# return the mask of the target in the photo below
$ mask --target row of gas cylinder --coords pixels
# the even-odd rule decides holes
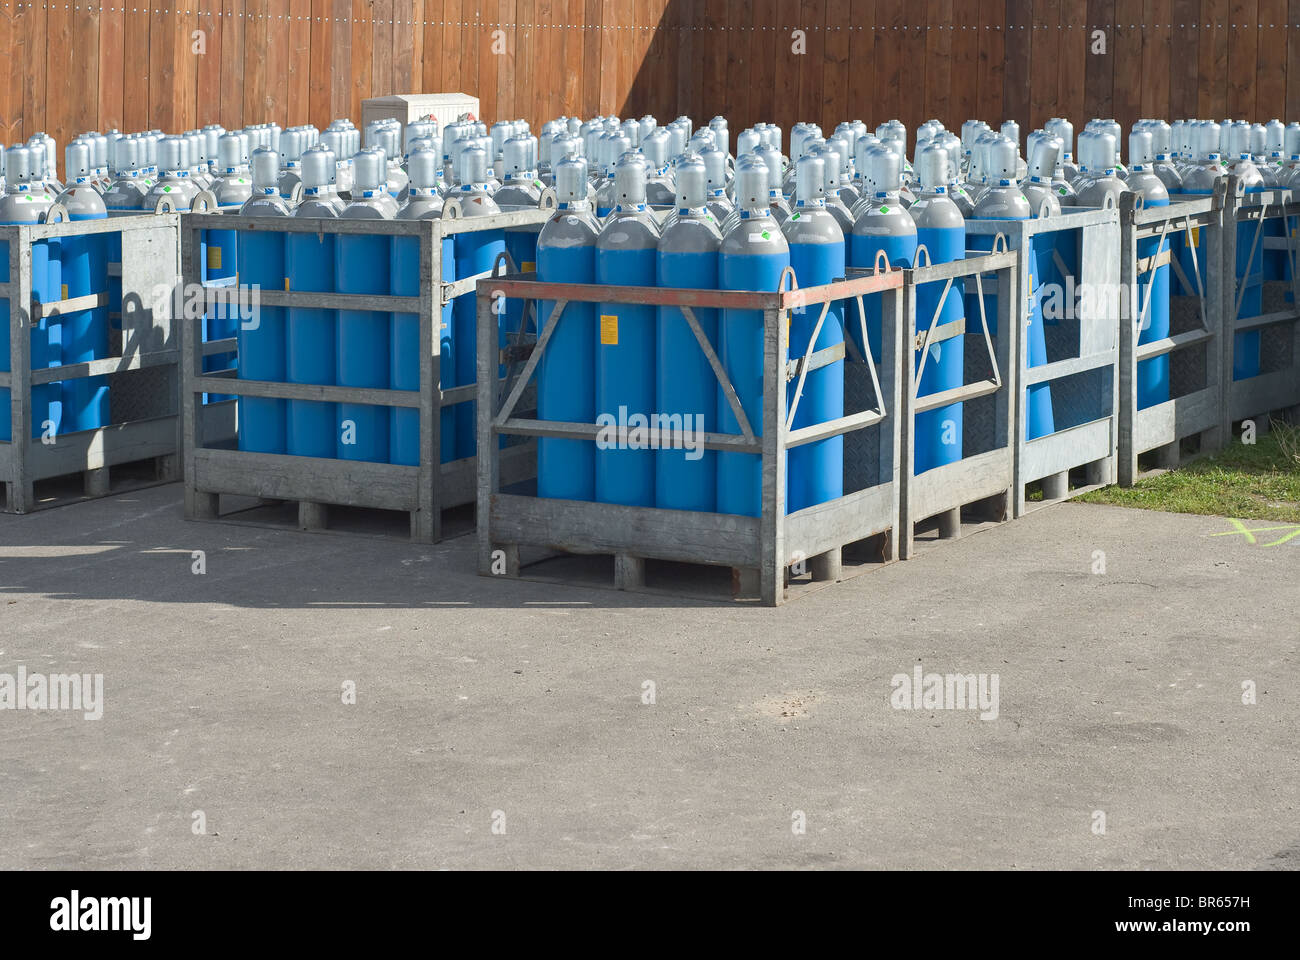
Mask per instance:
[[[1213,191],[1216,181],[1231,172],[1250,196],[1272,186],[1288,188],[1300,165],[1300,126],[1139,121],[1128,136],[1128,164],[1121,159],[1121,127],[1113,120],[1093,120],[1075,140],[1073,124],[1058,118],[1029,135],[1023,158],[1017,124],[964,123],[960,137],[931,120],[916,131],[914,162],[907,159],[905,126],[894,120],[871,133],[860,121],[841,123],[829,138],[814,124],[798,124],[790,131],[790,159],[784,157],[781,128],[763,123],[740,133],[732,156],[726,119],[717,117],[698,131],[683,117],[661,129],[650,116],[639,120],[561,118],[543,127],[541,177],[556,186],[560,210],[542,230],[537,253],[538,278],[543,281],[737,290],[775,290],[788,266],[801,286],[828,284],[854,268],[940,264],[991,249],[991,234],[967,233],[966,222],[1066,218],[1038,231],[1031,242],[1031,307],[1026,313],[1027,365],[1048,363],[1048,342],[1042,310],[1044,291],[1080,269],[1080,234],[1068,225],[1071,211],[1115,206],[1123,192],[1141,192],[1148,208]],[[757,456],[653,446],[666,434],[637,427],[699,425],[702,432],[740,433],[740,426],[690,325],[679,309],[612,302],[588,306],[569,302],[550,338],[539,368],[539,416],[542,420],[618,424],[617,444],[543,437],[539,442],[539,495],[546,497],[748,515],[760,512],[761,474]],[[696,311],[696,317],[754,428],[761,422],[764,317],[753,310]],[[880,304],[868,299],[864,324],[843,304],[790,317],[789,355],[800,356],[853,340],[858,355],[880,356]],[[843,496],[844,439],[837,437],[794,448],[788,456],[787,509],[793,512]],[[913,467],[918,474],[962,459],[962,403],[917,415]],[[1144,305],[1140,343],[1170,336],[1170,269],[1155,238],[1138,252],[1153,267],[1139,276],[1138,303]],[[792,425],[795,430],[844,416],[845,372],[842,360],[807,374]],[[965,348],[959,335],[916,352],[920,397],[951,390],[963,383]],[[974,285],[931,283],[918,290],[918,328],[979,315]],[[1051,382],[1026,388],[1027,438],[1048,437],[1062,419],[1054,409]],[[1170,360],[1166,354],[1138,365],[1139,404],[1143,409],[1170,400]],[[1241,314],[1258,313],[1263,280],[1284,278],[1284,253],[1271,276],[1247,243],[1237,276],[1247,291]],[[1237,377],[1259,373],[1259,334],[1236,337]],[[1192,278],[1205,270],[1204,237],[1195,256],[1179,238],[1163,242]],[[995,313],[988,303],[984,314],[996,335]]]
[[[416,219],[441,216],[446,199],[454,200],[464,218],[538,206],[542,187],[537,178],[536,145],[524,121],[483,124],[418,122],[377,121],[367,129],[364,149],[354,126],[338,120],[323,134],[308,126],[286,129],[268,123],[230,132],[214,127],[177,136],[83,134],[66,148],[67,185],[57,183],[50,145],[42,138],[7,151],[8,182],[1,220],[11,223],[39,223],[59,209],[61,219],[86,220],[151,211],[217,211],[261,217]],[[260,308],[257,323],[241,322],[237,300],[206,317],[207,339],[239,338],[236,372],[240,378],[389,389],[419,389],[418,319],[414,314]],[[419,295],[418,240],[377,235],[307,235],[228,230],[204,231],[201,258],[205,284],[236,287],[245,298],[253,288],[409,296]],[[408,464],[418,462],[418,414],[412,410],[241,398],[239,438],[243,450]],[[45,303],[119,286],[108,307],[68,315],[93,332],[94,349],[78,352],[54,322],[34,335],[33,365],[43,367],[107,356],[111,304],[120,297],[120,279],[106,277],[106,262],[121,259],[119,234],[40,241],[34,251],[34,294]],[[442,276],[449,281],[485,273],[503,249],[531,270],[536,232],[484,230],[444,238]],[[34,432],[55,418],[55,433],[104,426],[109,412],[105,378],[37,389]],[[442,386],[474,382],[474,294],[461,295],[442,311]],[[473,455],[473,409],[465,405],[443,413],[442,460]],[[95,393],[95,416],[63,418],[43,394],[89,388]],[[204,358],[208,370],[229,368],[233,354]],[[98,280],[65,285],[72,272]]]
[[[786,159],[781,127],[762,122],[732,138],[722,116],[697,130],[685,116],[663,125],[649,116],[636,120],[559,118],[533,136],[524,121],[450,123],[378,121],[361,134],[348,120],[335,121],[325,130],[262,124],[231,132],[214,126],[176,136],[84,133],[66,148],[67,186],[57,183],[53,142],[42,135],[6,152],[3,222],[38,222],[56,201],[71,220],[151,210],[215,209],[267,217],[420,218],[438,216],[453,198],[465,217],[535,206],[544,188],[555,188],[560,209],[541,230],[476,230],[444,238],[443,280],[482,275],[505,249],[518,267],[548,281],[775,291],[787,265],[801,287],[830,282],[852,269],[948,262],[988,248],[988,236],[967,235],[966,221],[1053,218],[1112,203],[1125,191],[1142,192],[1149,207],[1212,191],[1217,178],[1234,172],[1250,193],[1288,185],[1300,162],[1300,126],[1140,121],[1128,137],[1128,166],[1121,161],[1119,124],[1093,120],[1076,139],[1070,121],[1056,119],[1029,135],[1024,158],[1017,125],[967,122],[958,136],[933,120],[917,129],[912,161],[903,124],[841,123],[828,138],[815,124],[795,124]],[[686,319],[675,308],[568,304],[543,357],[538,373],[540,418],[595,423],[598,417],[675,416],[708,432],[739,432],[739,426]],[[239,337],[238,374],[241,378],[387,389],[417,389],[418,318],[374,312],[264,308],[255,327],[227,315],[208,318],[209,338]],[[545,438],[539,442],[539,490],[543,496],[755,515],[759,508],[759,465],[753,455],[691,450],[610,449],[591,442]],[[418,242],[407,238],[211,230],[202,253],[205,282],[302,291],[418,295]],[[247,451],[403,463],[417,463],[418,414],[412,410],[242,398],[240,442]],[[761,424],[762,316],[748,311],[697,312],[754,428]],[[864,323],[843,306],[791,318],[790,351],[798,355],[852,340],[858,354],[880,358],[880,298],[868,298]],[[832,438],[790,452],[788,507],[795,511],[842,495],[843,438]],[[1025,330],[1031,367],[1048,361],[1038,292],[1078,266],[1078,234],[1064,226],[1034,239],[1034,301]],[[474,382],[474,299],[466,293],[444,308],[441,336],[442,387]],[[917,416],[914,468],[920,473],[962,458],[962,404]],[[813,370],[804,383],[794,427],[823,423],[844,413],[844,364]],[[952,389],[963,382],[964,344],[960,335],[916,354],[921,396]],[[918,296],[918,324],[954,322],[980,309],[974,290],[930,284]],[[1160,265],[1141,277],[1139,301],[1151,301],[1142,340],[1168,337],[1170,270]],[[90,359],[106,350],[107,310],[89,311],[90,350],[61,332],[45,343],[44,364]],[[473,405],[443,411],[443,461],[474,455]],[[1237,272],[1249,289],[1241,312],[1255,308],[1263,279],[1286,270],[1284,256],[1247,255]],[[1138,389],[1143,407],[1169,399],[1169,357],[1142,363]],[[1050,435],[1055,423],[1050,383],[1027,390],[1029,437]],[[92,276],[114,251],[65,237],[54,261],[90,259]],[[1258,332],[1237,339],[1238,377],[1259,373]],[[46,258],[38,298],[72,297]],[[106,416],[106,386],[87,381],[104,415],[67,421],[82,430]],[[503,337],[517,328],[523,315],[515,303],[502,313]],[[208,357],[211,369],[227,366],[230,358]],[[1176,248],[1192,275],[1192,252]]]

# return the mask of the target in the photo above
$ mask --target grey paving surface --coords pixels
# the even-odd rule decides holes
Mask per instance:
[[[776,611],[650,598],[579,587],[479,580],[468,539],[431,548],[371,539],[183,522],[176,485],[22,517],[0,516],[0,673],[103,673],[106,707],[98,722],[65,712],[0,711],[0,867],[752,867],[1293,868],[1300,864],[1300,656],[1300,538],[1270,548],[1282,534],[1219,537],[1229,522],[1073,505],[1057,507],[810,596]],[[890,679],[920,664],[925,672],[998,675],[998,719],[984,722],[969,710],[893,710]],[[192,574],[193,550],[206,551],[206,575]],[[1257,704],[1242,705],[1245,681],[1257,689]],[[344,683],[355,683],[356,705],[343,704]],[[1105,552],[1106,573],[1093,574],[1095,551]],[[642,703],[646,680],[654,683],[655,704]]]

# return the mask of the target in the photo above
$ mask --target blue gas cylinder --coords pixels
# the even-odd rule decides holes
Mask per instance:
[[[845,239],[837,218],[825,207],[825,156],[806,154],[797,163],[795,204],[782,229],[789,248],[790,264],[800,287],[825,286],[845,276]],[[795,447],[788,455],[787,512],[792,513],[843,497],[844,437],[838,436]],[[841,419],[844,413],[844,363],[843,359],[806,374],[792,426],[795,430]],[[789,332],[789,355],[796,359],[804,357],[810,346],[813,353],[844,344],[843,301],[832,301],[822,320],[822,305],[795,309],[791,314]],[[788,409],[794,405],[792,390],[787,396]],[[791,382],[791,389],[799,386],[796,380]]]
[[[716,431],[717,377],[681,309],[660,305],[657,316],[655,409],[672,428],[683,431],[682,445],[663,444],[655,453],[655,504],[660,508],[702,512],[716,511],[716,453],[703,448],[703,435]],[[664,288],[717,290],[721,234],[706,205],[707,173],[701,160],[685,160],[678,166],[676,177],[677,201],[675,220],[665,227],[658,244],[656,284]],[[707,341],[717,349],[717,311],[697,308],[692,311]]]
[[[720,252],[719,282],[721,289],[769,292],[778,292],[782,275],[790,263],[790,249],[771,211],[767,165],[758,162],[737,170],[735,196],[741,212],[724,236]],[[765,328],[763,311],[724,309],[719,320],[719,359],[731,382],[756,438],[762,436]],[[718,513],[758,517],[762,508],[762,457],[754,454],[719,451],[717,505]],[[717,403],[718,433],[740,435],[740,426],[719,386]]]
[[[598,317],[595,377],[595,404],[598,422],[610,429],[609,435],[597,441],[595,493],[598,502],[647,507],[655,506],[655,463],[648,432],[655,405],[656,308],[652,306],[604,302],[597,305]],[[620,160],[615,170],[616,203],[596,242],[596,280],[598,284],[654,287],[656,278],[659,229],[645,201],[645,164],[630,153]],[[617,439],[614,431],[626,427],[631,430],[625,443]]]
[[[552,332],[537,368],[538,414],[540,420],[589,424],[595,424],[595,366],[596,332],[594,304],[568,301]],[[596,241],[600,228],[587,201],[586,164],[581,158],[566,158],[555,165],[554,182],[560,208],[542,228],[537,244],[537,279],[542,282],[589,284],[596,282]],[[538,442],[538,497],[584,501],[595,500],[595,444],[591,441],[539,437]],[[543,329],[550,322],[556,301],[541,301],[538,307],[538,322]]]

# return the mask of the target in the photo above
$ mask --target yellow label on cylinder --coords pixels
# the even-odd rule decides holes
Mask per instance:
[[[1192,240],[1192,244],[1195,246],[1199,246],[1199,241],[1200,227],[1194,227],[1191,232]]]
[[[289,278],[286,277],[284,280],[284,290],[289,293],[290,290],[290,283]]]
[[[536,272],[536,263],[531,261],[524,261],[521,265],[521,272],[527,273]]]
[[[61,300],[68,300],[68,288],[67,284],[61,284]]]
[[[207,249],[207,265],[209,269],[220,269],[222,265],[222,248],[218,246],[209,246]]]
[[[600,341],[602,345],[618,345],[618,319],[617,315],[602,315],[600,318]]]

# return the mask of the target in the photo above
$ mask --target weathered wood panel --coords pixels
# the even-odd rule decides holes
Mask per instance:
[[[0,134],[9,143],[46,129],[62,144],[84,129],[182,129],[216,121],[230,127],[273,119],[285,125],[310,121],[322,128],[337,116],[359,117],[362,98],[396,92],[461,91],[480,96],[485,121],[523,116],[535,126],[560,114],[691,115],[699,124],[723,112],[735,134],[760,119],[789,127],[798,120],[816,120],[827,133],[842,119],[861,118],[873,126],[897,116],[912,128],[934,115],[954,129],[973,115],[992,123],[1015,118],[1026,133],[1053,115],[1069,116],[1079,125],[1092,116],[1113,116],[1126,126],[1141,116],[1239,118],[1259,121],[1300,118],[1300,0],[659,0],[195,0],[138,7],[13,3],[0,11]]]

